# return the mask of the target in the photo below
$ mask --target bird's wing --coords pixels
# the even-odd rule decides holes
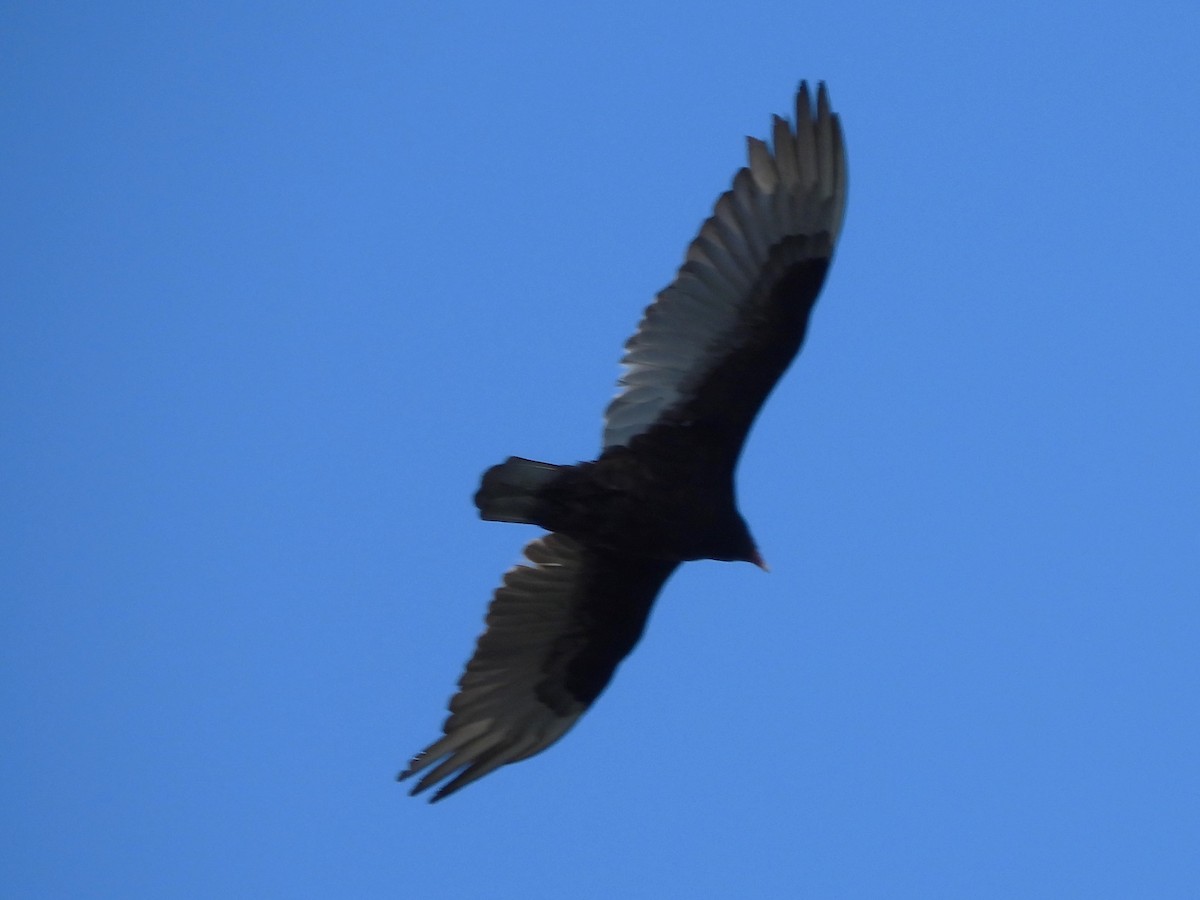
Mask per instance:
[[[636,333],[627,341],[618,393],[605,412],[604,448],[619,447],[668,418],[691,419],[680,411],[704,389],[719,395],[736,394],[745,429],[799,347],[841,228],[847,189],[846,159],[838,116],[832,113],[824,83],[819,86],[815,112],[805,82],[797,92],[795,128],[779,117],[774,118],[773,148],[754,138],[748,139],[749,166],[740,170],[691,245],[675,280],[648,307]],[[736,385],[756,358],[753,385]],[[730,356],[740,351],[744,358],[724,367]]]
[[[450,702],[443,736],[416,756],[399,779],[425,772],[412,790],[413,795],[450,778],[433,796],[434,802],[506,764],[526,758],[547,748],[566,733],[606,686],[619,663],[638,641],[655,598],[677,563],[629,557],[594,550],[560,534],[550,534],[530,543],[524,550],[530,565],[519,565],[507,571],[486,616],[486,628]]]

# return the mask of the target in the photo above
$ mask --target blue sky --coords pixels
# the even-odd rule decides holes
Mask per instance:
[[[1200,879],[1200,253],[1199,14],[1191,3],[834,4],[178,4],[7,4],[0,14],[0,222],[5,250],[0,272],[0,647],[2,891],[6,897],[1189,897]],[[511,453],[562,462],[593,457],[623,342],[744,157],[744,140],[787,109],[799,78],[826,79],[847,135],[851,194],[842,242],[804,350],[755,427],[739,475],[741,505],[773,572],[710,562],[688,565],[668,584],[642,643],[596,706],[562,743],[431,808],[391,781],[408,757],[434,737],[495,585],[535,530],[478,521],[470,501],[480,471]]]

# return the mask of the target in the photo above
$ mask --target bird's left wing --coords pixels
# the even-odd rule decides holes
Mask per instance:
[[[530,543],[524,552],[531,565],[518,565],[507,572],[489,608],[484,632],[449,704],[451,714],[444,724],[444,735],[415,757],[398,779],[424,773],[411,792],[415,794],[450,778],[433,796],[434,802],[506,764],[533,756],[562,737],[604,689],[619,663],[639,640],[654,599],[678,563],[619,555],[590,548],[560,534],[550,534]]]

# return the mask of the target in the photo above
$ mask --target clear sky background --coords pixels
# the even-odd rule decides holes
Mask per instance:
[[[15,898],[1194,897],[1200,877],[1200,19],[1194,2],[1163,3],[845,3],[5,4],[1,16],[0,462],[1,894]],[[851,194],[843,239],[804,350],[756,425],[738,475],[742,507],[772,567],[691,563],[668,584],[642,643],[596,706],[562,743],[431,808],[391,779],[437,733],[492,591],[535,529],[477,521],[470,499],[481,471],[511,453],[564,462],[594,457],[622,343],[744,157],[744,134],[763,136],[802,78],[827,80],[848,139]]]

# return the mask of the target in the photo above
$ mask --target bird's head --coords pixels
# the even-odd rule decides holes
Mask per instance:
[[[752,563],[764,571],[769,570],[746,523],[740,514],[735,514],[735,524],[725,532],[726,553],[713,558],[729,561],[743,561]]]

